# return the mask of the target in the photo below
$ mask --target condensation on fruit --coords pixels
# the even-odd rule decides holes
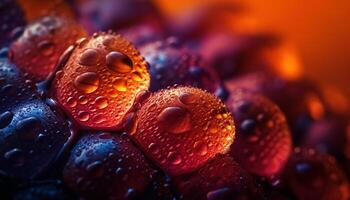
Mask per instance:
[[[77,122],[82,126],[97,129],[118,129],[121,122],[127,111],[132,107],[135,97],[140,91],[148,89],[150,79],[146,63],[139,53],[130,43],[120,36],[109,33],[99,33],[94,35],[89,39],[83,39],[79,41],[70,57],[62,70],[58,72],[59,76],[56,76],[54,87],[54,94],[58,101]]]
[[[232,117],[222,102],[214,96],[200,89],[188,87],[177,87],[159,91],[146,99],[139,111],[134,114],[134,132],[129,133],[141,147],[160,167],[171,175],[175,176],[196,170],[216,155],[220,153],[224,153],[228,150],[234,139],[235,128]]]

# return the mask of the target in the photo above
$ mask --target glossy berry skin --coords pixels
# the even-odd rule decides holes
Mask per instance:
[[[74,50],[62,69],[56,75],[52,90],[53,95],[65,110],[76,122],[79,125],[86,128],[101,129],[118,129],[125,114],[131,107],[138,92],[148,89],[150,79],[147,68],[147,64],[136,49],[127,41],[118,35],[103,33],[99,33],[88,39],[81,40]]]
[[[148,44],[140,48],[142,55],[144,55],[146,60],[150,65],[151,83],[150,90],[155,91],[176,85],[189,86],[198,87],[213,92],[218,88],[219,81],[215,72],[208,67],[202,62],[201,57],[176,38],[171,37],[167,39]]]
[[[232,79],[226,82],[225,85],[228,91],[233,91],[238,88],[242,88],[254,92],[259,93],[267,97],[277,104],[281,110],[285,113],[288,123],[292,132],[293,142],[296,144],[300,144],[302,136],[304,135],[312,123],[325,117],[327,110],[324,100],[318,88],[313,83],[306,79],[294,80],[287,80],[281,77],[265,73],[253,73]]]
[[[221,79],[228,79],[252,72],[268,72],[282,77],[286,79],[294,79],[299,78],[302,74],[302,70],[295,52],[278,38],[272,35],[262,34],[237,34],[213,33],[215,34],[210,34],[202,39],[199,50],[204,59],[208,61],[209,65],[213,67],[217,72]]]
[[[70,135],[70,131],[67,122],[54,110],[39,100],[29,100],[25,102],[9,108],[5,111],[2,111],[0,115],[1,132],[0,137],[0,170],[2,170],[11,176],[18,178],[33,178],[48,169],[50,165],[56,158]]]
[[[34,181],[25,186],[18,189],[12,198],[12,199],[17,200],[24,200],[22,199],[35,200],[41,199],[50,200],[71,200],[75,199],[73,195],[69,192],[67,190],[65,186],[62,181],[58,180],[47,180],[43,181],[34,182],[36,181]]]
[[[143,104],[134,116],[135,131],[129,133],[132,137],[149,157],[153,159],[168,175],[174,176],[195,171],[216,155],[228,151],[231,144],[234,138],[234,126],[232,118],[230,114],[222,102],[214,96],[197,88],[185,87],[178,87],[160,91],[151,95]]]
[[[61,55],[70,45],[74,44],[76,40],[86,36],[85,30],[77,24],[69,19],[55,16],[46,16],[28,24],[23,33],[14,43],[12,43],[9,56],[12,62],[16,64],[20,69],[22,71],[29,74],[35,81],[43,81],[53,70]]]
[[[136,23],[148,18],[152,18],[158,12],[155,7],[151,1],[143,0],[88,0],[86,1],[72,0],[72,4],[77,16],[80,23],[91,33],[98,31],[117,30],[124,27],[129,26]]]
[[[350,193],[349,188],[349,184],[345,176],[337,164],[334,158],[326,154],[322,154],[312,149],[304,149],[296,148],[289,161],[284,172],[284,178],[287,185],[297,198],[302,200],[311,199],[319,199],[326,200],[337,199],[344,200],[349,198]]]
[[[231,157],[227,155],[220,155],[216,157],[197,171],[193,173],[190,177],[182,179],[177,186],[183,200],[188,200],[194,199],[203,200],[245,199],[265,199],[262,190],[251,176],[236,163]]]
[[[65,181],[71,189],[82,197],[89,199],[132,199],[141,194],[152,180],[154,171],[140,151],[124,136],[120,136],[116,134],[101,132],[103,133],[88,133],[79,140],[72,150],[68,161],[63,172],[63,176]]]
[[[290,154],[292,146],[291,135],[284,115],[278,107],[278,106],[263,96],[249,92],[240,90],[231,93],[229,99],[225,102],[234,117],[235,121],[237,137],[235,143],[231,147],[231,154],[235,157],[242,167],[251,173],[261,176],[267,176],[265,177],[276,175],[282,169]]]
[[[36,88],[33,82],[22,75],[18,69],[15,65],[10,63],[8,59],[1,55],[0,58],[0,111],[5,111],[20,103],[24,101],[38,98],[38,94],[35,92]],[[6,50],[4,50],[3,54],[6,54]]]
[[[0,47],[2,47],[9,44],[21,31],[26,22],[24,18],[23,12],[22,10],[16,1],[10,0],[2,0],[0,3],[0,9],[1,13],[0,18]]]

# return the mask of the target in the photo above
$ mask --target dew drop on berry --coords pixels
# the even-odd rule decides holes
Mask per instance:
[[[185,109],[181,107],[167,107],[159,114],[157,119],[160,127],[161,127],[166,131],[175,134],[180,134],[191,130],[192,129],[191,120],[191,116],[189,112]]]
[[[80,57],[79,60],[79,64],[87,66],[93,66],[98,64],[100,59],[100,55],[97,49],[89,48],[85,50],[84,51]]]
[[[118,91],[123,92],[127,91],[127,85],[126,80],[125,80],[122,78],[118,78],[116,79],[115,79],[113,83],[113,87]]]
[[[75,86],[78,90],[87,94],[91,93],[97,90],[99,86],[99,79],[97,74],[93,72],[86,72],[80,75],[75,78],[74,83]]]
[[[7,112],[2,112],[4,113],[0,114],[0,129],[4,128],[10,124],[12,120],[13,116],[13,113],[9,111],[5,111]]]
[[[124,54],[120,52],[112,51],[106,57],[106,63],[108,68],[113,71],[119,73],[126,73],[131,72],[133,65],[132,61],[129,57]]]

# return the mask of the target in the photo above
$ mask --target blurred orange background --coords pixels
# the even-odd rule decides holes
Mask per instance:
[[[341,89],[350,98],[350,76],[350,41],[349,37],[350,33],[350,1],[346,0],[329,1],[309,0],[305,1],[297,0],[244,0],[237,1],[219,0],[178,0],[174,1],[164,0],[156,0],[159,4],[165,13],[170,13],[170,15],[175,15],[186,9],[208,5],[220,1],[224,2],[237,3],[243,5],[245,14],[252,17],[250,20],[251,25],[260,30],[279,34],[288,41],[294,44],[299,55],[307,76],[323,85],[328,84]]]

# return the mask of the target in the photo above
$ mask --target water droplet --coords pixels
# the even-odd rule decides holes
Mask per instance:
[[[115,72],[120,73],[127,73],[131,71],[133,66],[132,60],[127,56],[124,54],[120,52],[112,51],[106,57],[106,63],[109,69]]]
[[[17,121],[16,128],[17,132],[19,133],[21,138],[26,139],[31,139],[36,138],[41,127],[41,123],[39,119],[35,117],[29,117],[24,119],[23,119],[18,122]]]
[[[103,109],[107,107],[108,106],[108,102],[107,98],[103,97],[104,96],[100,96],[96,98],[95,101],[96,106],[100,109]]]
[[[206,144],[202,142],[195,142],[194,147],[195,150],[198,154],[203,156],[207,154],[208,149]]]
[[[220,188],[216,190],[211,191],[207,193],[207,199],[210,200],[228,199],[232,199],[230,198],[232,191],[230,188],[224,187],[225,188]]]
[[[195,95],[188,93],[182,93],[181,95],[180,93],[179,99],[182,103],[187,104],[191,104],[195,103],[196,97],[195,99]]]
[[[89,113],[84,111],[80,111],[78,114],[78,119],[81,121],[88,121],[89,119]]]
[[[159,124],[164,130],[174,134],[178,134],[186,132],[191,130],[192,129],[191,120],[191,116],[189,112],[185,109],[181,107],[167,107],[158,115],[157,119]]]
[[[77,105],[77,101],[74,99],[76,98],[70,97],[67,99],[67,105],[70,107],[75,107]]]
[[[93,66],[98,64],[100,59],[100,55],[97,49],[87,48],[89,49],[84,50],[79,59],[79,64],[89,66]]]
[[[244,133],[250,134],[254,134],[253,131],[256,125],[256,124],[255,120],[249,119],[247,119],[243,121],[241,125],[241,128]]]
[[[24,163],[24,159],[22,150],[17,148],[15,148],[11,150],[6,152],[4,155],[4,158],[12,162],[15,166],[19,167],[23,165]]]
[[[13,113],[9,111],[7,111],[3,113],[0,116],[0,129],[2,129],[9,125],[11,122],[13,117]]]
[[[113,87],[118,91],[123,92],[127,91],[127,85],[125,80],[121,78],[116,78],[118,79],[115,79],[113,83]]]
[[[153,143],[151,143],[148,147],[150,151],[154,154],[158,154],[159,152],[159,146],[158,148],[157,144]]]
[[[177,165],[181,164],[182,160],[179,154],[175,152],[170,152],[168,155],[168,160],[171,164],[176,165]]]
[[[74,83],[75,87],[82,92],[86,93],[87,94],[91,93],[97,90],[99,86],[99,80],[98,75],[94,72],[86,72],[80,75],[75,78]]]
[[[52,55],[54,51],[54,44],[52,42],[48,41],[45,40],[45,41],[40,42],[38,45],[38,47],[43,54],[43,55],[48,56]]]
[[[134,81],[141,82],[143,80],[142,75],[138,72],[133,72],[131,75],[131,76]]]

